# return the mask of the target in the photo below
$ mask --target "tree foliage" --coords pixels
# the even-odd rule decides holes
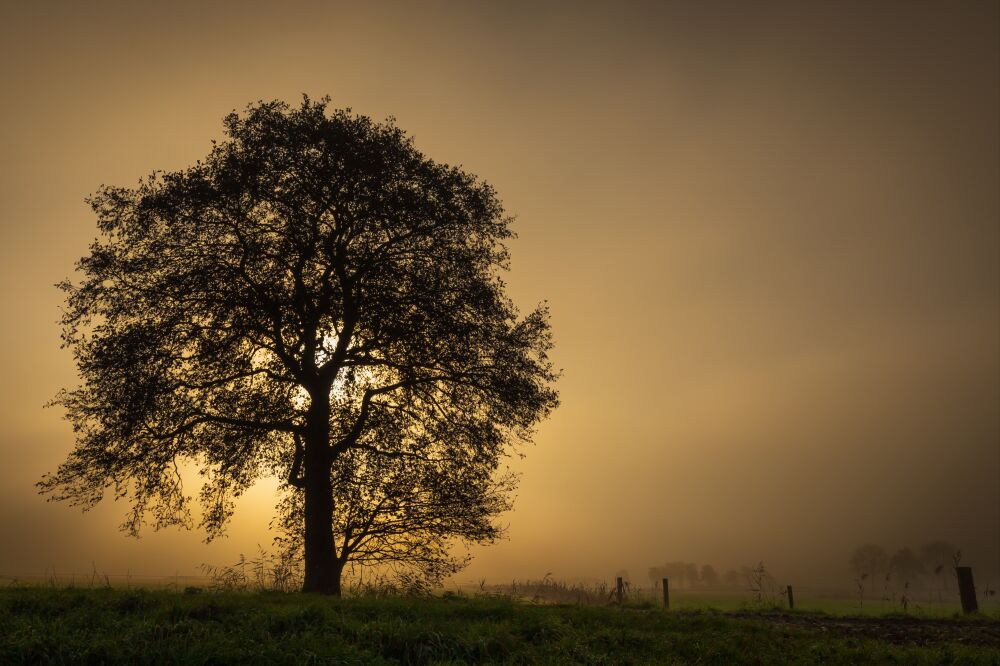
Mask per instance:
[[[452,460],[473,451],[476,474],[487,476],[556,404],[555,373],[546,355],[552,344],[547,311],[541,306],[522,317],[506,295],[501,273],[507,268],[509,221],[492,187],[462,170],[427,159],[392,121],[379,122],[305,98],[297,109],[280,102],[257,103],[224,119],[226,135],[203,160],[183,171],[154,173],[134,187],[103,187],[89,199],[101,234],[77,265],[81,280],[60,285],[67,295],[62,338],[73,351],[82,383],[56,397],[76,431],[76,446],[56,473],[42,480],[42,491],[90,507],[110,490],[133,506],[124,527],[134,533],[148,517],[156,527],[191,523],[189,499],[181,483],[178,461],[194,460],[204,473],[202,525],[211,537],[223,531],[236,497],[262,476],[278,475],[301,494],[307,589],[337,593],[344,559],[332,542],[334,520],[346,521],[360,493],[390,492],[370,471],[439,449]],[[431,472],[414,466],[413,480]]]
[[[868,543],[857,548],[853,553],[850,560],[851,569],[857,575],[872,579],[880,573],[886,571],[888,563],[888,557],[884,549],[880,545]]]
[[[410,584],[433,585],[464,568],[470,560],[469,555],[455,552],[455,542],[490,544],[504,532],[496,522],[497,515],[511,508],[510,493],[516,488],[516,477],[511,473],[489,474],[490,466],[465,458],[399,457],[380,456],[364,450],[352,450],[335,462],[333,471],[334,505],[342,508],[336,512],[333,527],[338,551],[360,576],[366,569],[388,580]],[[304,513],[302,493],[289,488],[285,492],[279,505],[279,543],[284,554],[293,559],[301,558],[303,547],[302,524]]]

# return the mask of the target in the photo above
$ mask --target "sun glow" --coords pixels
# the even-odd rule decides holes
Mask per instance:
[[[374,386],[376,377],[373,369],[348,367],[339,369],[332,382],[330,393],[331,398],[338,402],[361,402],[361,389]],[[334,355],[339,339],[336,333],[329,333],[324,336],[316,351],[315,361],[318,367],[329,361]],[[305,387],[298,385],[293,391],[291,397],[292,404],[297,410],[304,411],[310,405],[310,396]]]

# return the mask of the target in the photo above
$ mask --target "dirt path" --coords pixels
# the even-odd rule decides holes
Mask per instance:
[[[968,619],[900,617],[841,617],[804,613],[766,613],[747,611],[740,611],[726,614],[735,617],[829,633],[835,635],[874,639],[899,644],[926,645],[940,643],[955,643],[990,646],[1000,649],[1000,620],[990,619]]]

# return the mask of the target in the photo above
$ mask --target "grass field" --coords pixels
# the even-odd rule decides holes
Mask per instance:
[[[0,589],[0,663],[281,663],[412,664],[511,663],[622,664],[632,663],[683,664],[832,664],[881,663],[914,664],[1000,664],[1000,620],[994,617],[940,619],[918,618],[852,618],[805,612],[686,610],[664,612],[653,604],[619,607],[533,604],[507,598],[448,595],[441,597],[356,597],[336,600],[295,594],[199,592],[187,594],[160,590],[11,587]]]
[[[926,618],[940,618],[951,617],[962,612],[956,589],[945,594],[929,593],[925,591],[913,595],[905,608],[898,598],[879,599],[874,593],[861,600],[841,589],[802,586],[795,588],[795,610],[837,615],[868,616],[874,617],[895,614]],[[594,584],[569,584],[562,581],[547,578],[535,580],[514,581],[508,584],[475,585],[467,584],[459,589],[468,594],[488,592],[536,603],[606,605],[614,599],[613,585],[606,582]],[[787,597],[777,588],[764,595],[762,601],[747,589],[720,588],[683,588],[670,590],[671,608],[675,610],[706,610],[741,611],[750,608],[787,608]],[[656,588],[625,585],[624,598],[632,604],[661,604],[662,591]],[[979,600],[982,615],[1000,619],[1000,599],[982,596]]]

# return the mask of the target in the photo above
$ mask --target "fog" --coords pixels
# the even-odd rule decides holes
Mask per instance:
[[[957,3],[495,3],[229,3],[5,3],[0,11],[0,309],[0,544],[0,575],[98,570],[143,575],[188,575],[267,545],[275,481],[263,482],[241,501],[227,539],[205,545],[201,534],[170,530],[132,539],[116,530],[127,509],[108,501],[88,514],[38,497],[33,484],[71,451],[74,433],[58,411],[42,405],[77,379],[71,354],[59,346],[57,281],[69,276],[97,230],[83,198],[103,183],[130,185],[154,169],[181,169],[206,155],[226,113],[259,99],[332,96],[333,103],[379,119],[392,115],[429,157],[464,167],[492,183],[516,220],[509,293],[524,310],[549,300],[562,404],[513,466],[523,476],[505,542],[481,549],[460,580],[531,578],[606,579],[623,570],[644,581],[648,568],[674,561],[710,563],[721,573],[761,561],[784,580],[849,586],[851,552],[868,541],[892,551],[942,538],[954,544],[984,578],[1000,578],[1000,12],[995,1]]]

